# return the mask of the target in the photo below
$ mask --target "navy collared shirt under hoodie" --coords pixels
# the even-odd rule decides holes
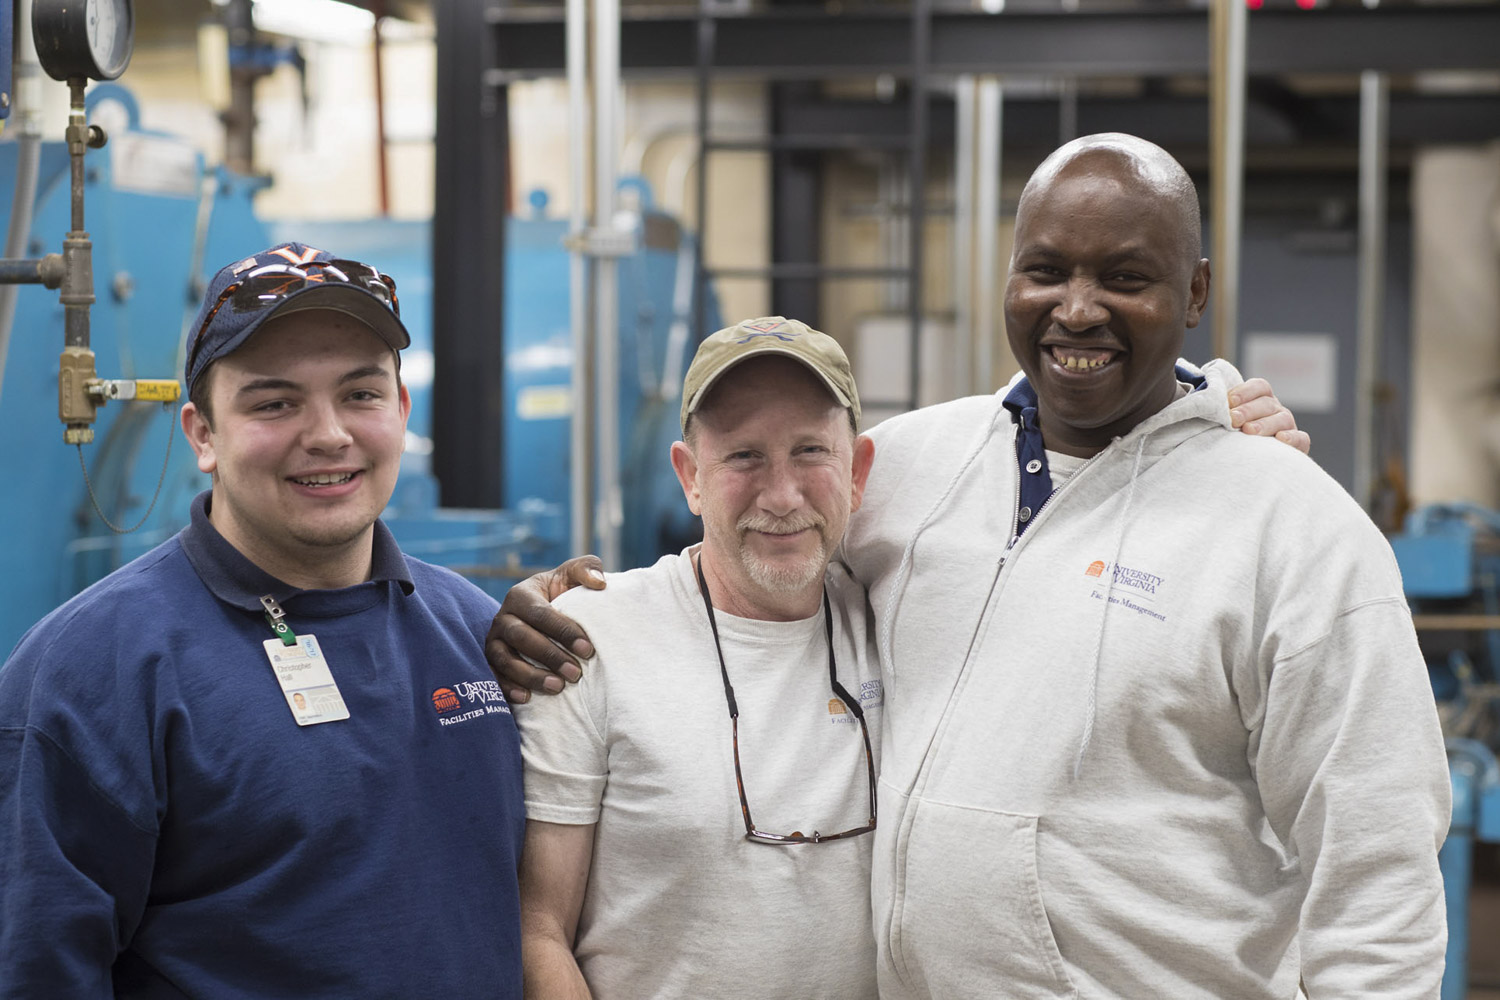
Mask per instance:
[[[482,645],[496,602],[452,572],[403,556],[383,523],[375,523],[372,580],[339,590],[302,591],[263,573],[211,526],[205,494],[195,500],[189,528],[67,602],[27,633],[0,672],[0,998],[100,998],[521,998],[517,863],[524,825],[518,733],[509,709],[484,660]],[[262,646],[272,635],[258,599],[276,596],[293,631],[315,635],[350,712],[350,719],[298,727]]]
[[[1015,531],[1017,537],[1024,532],[1030,521],[1054,492],[1039,419],[1039,399],[1028,379],[1022,377],[1011,389],[1002,402],[1018,424],[1015,447],[1018,464],[1021,470],[1018,512]],[[1178,365],[1174,368],[1177,380],[1190,386],[1193,392],[1207,385],[1206,376]],[[1018,514],[1023,510],[1027,512],[1023,518]]]

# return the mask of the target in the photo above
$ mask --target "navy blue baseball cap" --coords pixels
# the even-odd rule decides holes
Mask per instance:
[[[185,364],[186,391],[190,394],[197,379],[211,363],[241,347],[267,320],[298,311],[317,309],[341,312],[365,324],[397,352],[410,344],[410,336],[400,318],[394,280],[371,267],[297,242],[285,243],[223,267],[209,285],[192,329]]]

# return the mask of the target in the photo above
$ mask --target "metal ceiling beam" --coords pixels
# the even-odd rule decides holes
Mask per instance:
[[[936,10],[932,16],[930,73],[1064,74],[1077,76],[1207,74],[1209,53],[1207,12],[1187,9],[1174,11],[985,14]],[[1427,69],[1500,69],[1500,4],[1362,8],[1337,6],[1308,11],[1276,9],[1251,14],[1246,68],[1252,76],[1300,72],[1412,72]],[[909,13],[898,8],[885,12],[830,14],[811,9],[718,17],[714,72],[720,75],[773,76],[780,80],[902,73],[910,60]],[[564,65],[564,34],[561,16],[495,7],[486,12],[495,37],[497,59],[486,75],[490,83],[562,74]],[[695,19],[690,13],[629,18],[622,24],[621,63],[627,75],[656,76],[693,72]]]
[[[1203,97],[1151,95],[1135,97],[1078,97],[1077,132],[1124,131],[1172,148],[1204,146],[1208,137],[1208,102]],[[1354,148],[1359,136],[1359,96],[1298,96],[1294,106],[1284,101],[1263,102],[1252,86],[1246,117],[1247,145],[1266,148],[1336,143]],[[1389,141],[1397,146],[1439,143],[1485,142],[1500,137],[1500,95],[1393,94],[1390,98]],[[874,101],[818,98],[783,107],[780,134],[788,138],[811,137],[846,131],[869,135],[905,135],[908,111],[903,105]],[[1006,96],[1003,140],[1007,148],[1024,147],[1049,151],[1058,144],[1058,99]],[[952,99],[934,98],[932,144],[952,145]]]

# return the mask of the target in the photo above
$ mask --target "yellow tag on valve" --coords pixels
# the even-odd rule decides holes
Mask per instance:
[[[172,379],[137,379],[136,384],[136,400],[163,402],[175,402],[181,396],[181,387],[179,381]]]
[[[111,400],[127,401],[131,400],[170,403],[179,399],[181,393],[180,384],[174,379],[91,379],[88,384],[88,392],[99,400],[98,406]]]

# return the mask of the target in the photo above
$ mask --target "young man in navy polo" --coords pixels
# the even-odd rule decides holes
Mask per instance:
[[[188,346],[182,427],[213,487],[194,501],[190,526],[76,597],[32,628],[0,671],[0,997],[521,997],[516,866],[524,827],[518,736],[507,704],[483,659],[482,642],[495,602],[453,573],[404,556],[378,517],[394,489],[411,400],[399,377],[399,351],[409,343],[392,281],[369,267],[294,242],[224,267],[210,285]]]

